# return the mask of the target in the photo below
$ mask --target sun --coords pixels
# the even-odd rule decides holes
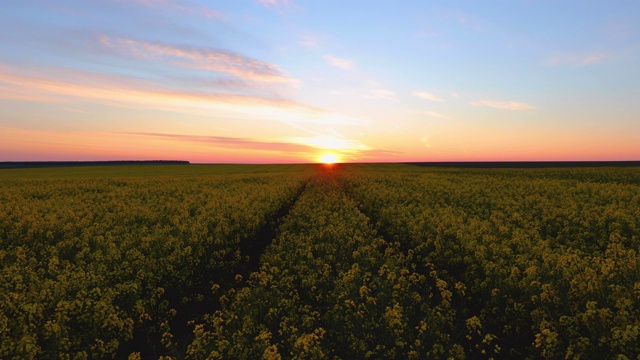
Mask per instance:
[[[327,165],[335,164],[335,163],[339,162],[338,156],[336,154],[332,153],[328,153],[321,155],[319,158],[320,162]]]

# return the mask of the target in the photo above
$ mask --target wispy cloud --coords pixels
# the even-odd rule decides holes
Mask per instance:
[[[356,140],[348,139],[334,131],[331,135],[316,133],[315,136],[299,137],[291,137],[284,140],[291,142],[312,147],[312,148],[335,152],[342,154],[342,158],[346,160],[350,158],[358,160],[392,158],[402,153],[401,152],[385,149],[373,148]]]
[[[6,99],[24,101],[59,103],[68,103],[80,100],[125,108],[146,109],[203,115],[237,114],[257,120],[276,121],[292,124],[299,123],[328,126],[337,125],[357,125],[364,124],[361,120],[340,114],[327,111],[307,104],[284,98],[239,94],[224,94],[199,91],[187,91],[168,88],[161,84],[144,80],[57,69],[45,69],[45,73],[56,74],[66,80],[58,79],[43,75],[37,76],[21,74],[19,70],[0,65],[0,99]]]
[[[603,62],[609,55],[605,52],[592,52],[590,53],[563,53],[554,55],[548,59],[547,63],[553,66],[565,65],[569,65],[586,66],[595,64]]]
[[[452,117],[433,111],[426,111],[425,114],[431,117],[446,120],[450,120],[451,118]]]
[[[52,102],[66,102],[71,98],[92,100],[117,105],[133,104],[150,108],[163,109],[215,106],[222,107],[251,107],[295,110],[311,115],[327,114],[324,110],[284,98],[258,96],[238,94],[226,94],[191,91],[182,91],[168,88],[156,83],[126,78],[110,77],[77,71],[59,71],[60,75],[72,80],[63,80],[42,76],[23,75],[13,69],[6,67],[0,67],[0,98],[4,98],[40,101],[48,99]]]
[[[137,87],[131,87],[132,81],[127,84],[118,85],[107,79],[96,76],[91,79],[94,83],[82,83],[78,81],[65,81],[42,77],[36,77],[5,73],[0,73],[0,83],[13,85],[16,90],[23,89],[31,89],[34,94],[38,93],[56,97],[68,96],[77,98],[92,99],[106,99],[116,101],[142,103],[156,103],[164,104],[168,102],[182,102],[186,100],[201,102],[218,102],[247,104],[247,103],[282,106],[292,105],[296,102],[284,99],[232,94],[214,94],[194,92],[183,92],[167,89],[160,89],[158,84],[147,83],[149,88]],[[78,79],[85,81],[90,77],[83,73],[78,73]]]
[[[357,159],[373,159],[377,160],[386,159],[395,159],[399,155],[403,154],[403,152],[399,151],[384,149],[370,149],[366,150],[358,151],[357,154],[354,154]]]
[[[372,89],[367,97],[370,98],[377,99],[381,99],[398,102],[397,95],[397,94],[393,91],[386,89],[380,88],[376,88],[378,89]]]
[[[180,142],[195,143],[209,145],[213,147],[274,152],[290,154],[316,154],[320,151],[325,151],[330,150],[360,158],[364,158],[397,155],[399,152],[382,149],[374,149],[359,142],[347,139],[338,135],[322,135],[303,137],[291,137],[280,140],[263,140],[247,138],[203,135],[169,134],[165,133],[143,132],[124,132],[119,134],[142,137],[160,138]]]
[[[413,109],[415,110],[407,110],[406,113],[410,115],[413,118],[425,118],[423,117],[435,118],[443,120],[450,120],[454,119],[450,116],[442,113],[430,110],[417,110]]]
[[[304,35],[300,36],[299,44],[304,47],[312,49],[317,49],[321,47],[318,42],[316,38],[310,35]]]
[[[605,53],[600,52],[602,53],[596,53],[590,54],[587,56],[581,59],[581,64],[585,65],[589,65],[599,63],[601,62],[609,56]]]
[[[149,7],[157,7],[172,11],[178,11],[185,14],[202,16],[210,18],[221,19],[224,17],[222,13],[209,7],[191,3],[187,1],[157,0],[133,0],[132,2]],[[121,3],[125,3],[132,0],[114,0]]]
[[[209,89],[213,88],[228,91],[244,91],[249,90],[255,87],[253,84],[235,77],[225,77],[217,78],[190,76],[191,77],[183,76],[176,76],[174,77],[167,77],[171,80],[188,86],[194,88],[205,88]]]
[[[358,151],[369,150],[369,147],[356,141],[347,139],[341,136],[329,135],[323,135],[319,134],[315,136],[299,137],[290,137],[285,139],[294,143],[301,144],[317,148],[329,150],[352,151]]]
[[[350,70],[353,69],[354,65],[354,61],[349,59],[337,57],[330,55],[325,55],[324,58],[327,63],[332,66],[346,70]]]
[[[479,106],[490,107],[498,109],[507,110],[527,110],[536,108],[532,105],[527,103],[522,102],[510,101],[502,101],[484,100],[476,101],[468,103],[473,106]]]
[[[439,102],[445,101],[441,98],[433,94],[423,91],[419,91],[417,90],[412,92],[412,95],[416,96],[416,97],[432,101]]]
[[[163,61],[180,66],[219,72],[237,77],[247,81],[273,83],[295,83],[296,81],[288,76],[275,65],[250,58],[240,54],[221,49],[201,48],[155,43],[126,38],[113,38],[102,34],[98,40],[101,45],[123,55],[128,55],[136,58]]]
[[[455,23],[462,27],[470,30],[476,32],[483,32],[489,30],[494,26],[492,24],[484,19],[478,17],[473,14],[457,10],[443,10],[438,12],[437,17],[434,21]]]
[[[286,8],[292,6],[292,1],[288,0],[257,0],[258,3],[264,6],[277,8],[280,9]]]
[[[33,91],[27,87],[20,85],[17,80],[4,76],[0,71],[0,99],[8,100],[32,102],[49,103],[59,103],[63,101],[55,94],[50,94]]]
[[[373,80],[366,81],[366,86],[368,87],[368,91],[363,94],[364,98],[375,99],[381,99],[395,102],[399,102],[396,92],[392,91],[393,90],[388,89],[383,85],[377,81]]]
[[[305,144],[289,142],[260,140],[244,138],[217,136],[172,134],[145,132],[132,132],[130,133],[119,133],[122,134],[136,136],[160,138],[182,142],[187,142],[203,144],[209,144],[213,147],[232,148],[247,150],[268,151],[282,153],[313,153],[317,151],[314,147]]]

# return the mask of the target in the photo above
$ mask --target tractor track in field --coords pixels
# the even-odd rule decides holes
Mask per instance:
[[[260,258],[262,254],[275,238],[280,225],[305,191],[313,176],[302,183],[292,198],[284,202],[271,218],[267,220],[257,232],[239,241],[237,247],[243,260],[236,269],[227,271],[223,274],[216,272],[205,271],[198,273],[191,291],[204,294],[203,301],[191,304],[186,308],[178,311],[170,322],[171,332],[174,337],[172,342],[177,345],[177,352],[172,355],[180,358],[184,354],[188,345],[192,341],[193,333],[192,321],[198,322],[202,320],[204,315],[214,312],[219,306],[219,296],[228,292],[233,289],[238,289],[245,286],[250,274],[260,269]],[[134,333],[133,338],[119,350],[118,358],[123,357],[133,352],[138,352],[156,357],[167,351],[154,347],[154,339],[148,337],[142,329],[138,328]],[[214,292],[211,288],[212,284],[223,285],[220,289]],[[179,299],[175,298],[170,301],[174,306],[179,303]]]
[[[284,203],[280,207],[273,218],[269,221],[254,235],[240,241],[239,246],[242,256],[247,258],[243,268],[237,275],[241,275],[243,279],[247,279],[250,274],[259,270],[260,264],[260,257],[265,250],[273,241],[281,224],[306,190],[312,178],[308,178],[301,186],[291,200]]]

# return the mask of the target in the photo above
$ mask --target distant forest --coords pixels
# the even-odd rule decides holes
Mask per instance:
[[[640,161],[499,161],[495,162],[478,161],[474,162],[411,162],[406,164],[431,167],[471,168],[552,168],[575,167],[636,167],[640,166]]]
[[[474,161],[472,162],[410,162],[405,164],[430,167],[461,168],[555,168],[578,167],[640,167],[640,161],[519,161],[498,161],[494,162],[480,161]],[[137,161],[47,161],[7,162],[0,162],[0,169],[15,168],[34,168],[57,167],[109,166],[138,165],[186,165],[191,163],[189,161],[177,160],[141,160]]]
[[[55,167],[71,167],[94,166],[112,166],[135,165],[181,165],[190,164],[190,161],[172,160],[145,160],[141,161],[46,161],[24,162],[0,162],[0,169],[5,168],[32,168]]]

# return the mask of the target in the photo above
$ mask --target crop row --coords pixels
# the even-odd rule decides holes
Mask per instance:
[[[0,358],[85,358],[300,359],[547,358],[638,358],[640,354],[640,190],[635,169],[499,169],[429,169],[400,165],[349,165],[313,170],[233,175],[75,178],[64,180],[1,180],[0,193]]]
[[[386,358],[393,359],[463,357],[466,336],[474,333],[471,328],[455,332],[455,312],[451,303],[454,293],[465,292],[459,284],[447,284],[432,266],[421,267],[426,273],[416,271],[414,255],[400,251],[399,244],[387,242],[372,229],[370,221],[358,208],[358,203],[347,196],[344,185],[332,172],[314,178],[284,221],[276,238],[263,254],[259,271],[252,273],[245,286],[220,295],[221,309],[209,315],[206,322],[197,326],[194,341],[189,348],[188,355],[193,358],[276,359],[280,358],[337,359]]]
[[[637,184],[598,183],[583,181],[576,177],[566,180],[520,176],[491,176],[487,173],[440,173],[436,171],[421,174],[356,172],[348,177],[349,191],[361,204],[363,211],[375,219],[376,226],[387,238],[399,242],[401,248],[415,254],[415,266],[432,263],[446,282],[460,284],[466,291],[453,299],[456,317],[464,321],[457,326],[473,326],[491,345],[495,356],[531,358],[634,358],[640,354],[640,189]],[[475,353],[473,347],[465,346],[469,356]]]
[[[230,283],[234,276],[249,265],[240,244],[254,238],[264,227],[272,227],[279,210],[294,199],[308,176],[301,173],[293,175],[227,175],[223,177],[207,177],[101,178],[97,179],[4,181],[0,190],[0,358],[100,358],[126,355],[139,352],[155,357],[183,353],[189,321],[194,320],[212,304],[210,288],[215,283]]]

